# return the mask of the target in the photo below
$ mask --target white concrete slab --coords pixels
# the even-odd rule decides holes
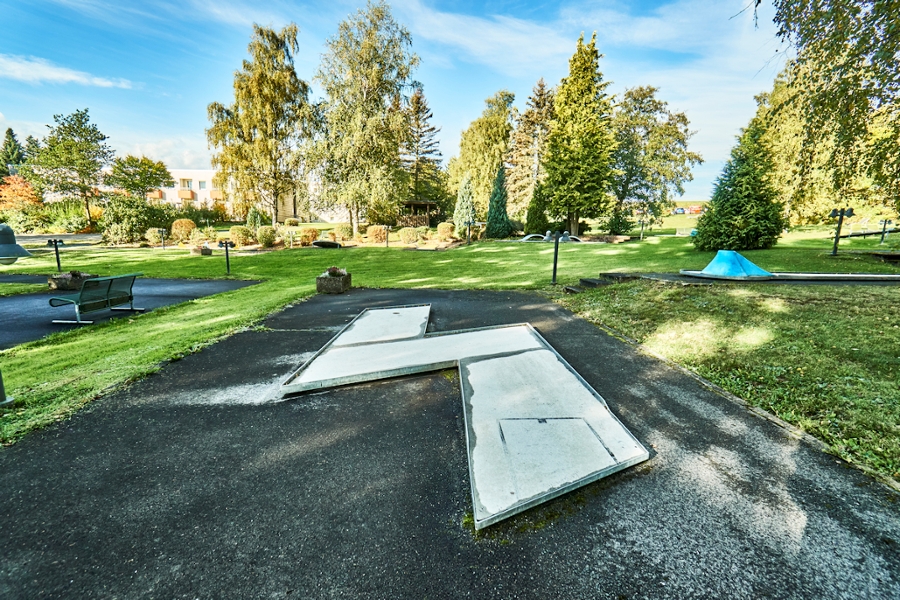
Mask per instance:
[[[649,453],[609,410],[604,400],[564,361],[530,325],[525,324],[425,335],[430,306],[416,306],[366,310],[337,336],[281,385],[282,395],[459,366],[465,416],[470,476],[476,529],[483,528],[537,504],[649,458]]]

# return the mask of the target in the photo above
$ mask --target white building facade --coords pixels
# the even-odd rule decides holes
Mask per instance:
[[[175,183],[174,186],[153,191],[148,194],[148,199],[162,203],[166,203],[181,207],[188,206],[211,208],[215,202],[219,202],[226,206],[226,210],[230,212],[230,206],[226,205],[224,192],[217,188],[214,183],[215,169],[169,169]]]

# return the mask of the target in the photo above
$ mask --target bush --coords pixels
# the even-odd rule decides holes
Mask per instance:
[[[440,241],[447,241],[452,238],[455,227],[454,223],[450,222],[444,222],[438,224],[437,229],[437,235]]]
[[[196,225],[193,220],[181,218],[174,221],[171,226],[171,238],[178,242],[181,242],[189,239],[193,230],[196,229]]]
[[[204,234],[207,239],[214,242],[218,241],[218,232],[215,227],[209,226],[204,230]]]
[[[368,224],[358,223],[357,226],[357,232],[362,235],[366,235],[369,226]],[[351,226],[351,230],[352,232],[352,228]]]
[[[408,245],[416,243],[418,239],[418,234],[415,228],[409,227],[405,227],[400,229],[398,233],[400,238],[401,242]]]
[[[144,237],[150,244],[155,245],[159,245],[163,242],[162,237],[159,233],[160,229],[161,228],[151,227],[144,233]]]
[[[262,226],[258,228],[256,236],[258,241],[262,247],[267,248],[271,247],[274,245],[276,238],[276,230],[271,226]]]
[[[249,244],[252,240],[252,234],[249,228],[242,226],[234,226],[229,229],[229,235],[230,239],[238,248]]]
[[[308,227],[300,230],[300,240],[301,246],[308,246],[310,245],[319,238],[319,230],[315,228]]]
[[[606,228],[610,235],[624,235],[629,233],[635,226],[635,222],[630,219],[631,215],[631,211],[623,207],[616,207],[606,223]],[[587,229],[578,228],[581,233],[586,232]]]
[[[367,231],[367,235],[369,243],[381,244],[385,243],[387,237],[387,231],[385,227],[376,225],[370,226]]]
[[[417,227],[416,230],[417,235],[420,240],[425,241],[429,240],[431,236],[431,230],[427,227]]]
[[[75,233],[85,228],[88,224],[82,203],[78,200],[65,200],[57,202],[49,203],[44,205],[45,213],[49,222],[49,228],[55,233]]]
[[[110,244],[125,244],[139,241],[150,227],[154,225],[150,208],[144,200],[127,196],[117,195],[109,199],[106,209],[99,224],[101,229],[104,242]]]
[[[251,207],[248,212],[246,220],[246,226],[253,231],[257,231],[259,227],[263,226],[266,222],[264,215],[254,207]]]
[[[194,228],[196,229],[191,230],[189,238],[191,245],[198,246],[202,245],[208,239],[203,231],[199,228]]]
[[[285,219],[284,224],[287,227],[295,227],[299,225],[300,223],[299,219],[293,218],[289,218]]]
[[[338,241],[348,240],[353,238],[353,234],[352,227],[346,224],[337,225],[334,230],[336,237],[340,239],[336,240]]]

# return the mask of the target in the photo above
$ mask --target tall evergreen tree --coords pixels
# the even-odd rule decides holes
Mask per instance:
[[[472,179],[470,173],[464,174],[458,189],[456,205],[454,211],[453,218],[456,234],[460,237],[464,236],[467,229],[470,224],[475,222],[476,215],[474,203],[474,193]]]
[[[512,233],[513,227],[509,219],[507,212],[507,200],[508,198],[506,186],[505,169],[502,163],[498,169],[494,181],[492,193],[490,199],[486,225],[485,236],[489,238],[506,238]]]
[[[235,102],[229,107],[214,101],[208,108],[208,115],[212,124],[206,133],[210,146],[218,149],[212,160],[213,166],[218,168],[217,183],[222,190],[227,187],[252,197],[268,211],[274,225],[279,199],[293,192],[302,175],[302,157],[299,150],[309,131],[311,120],[311,108],[308,101],[309,85],[297,75],[294,65],[294,56],[298,49],[297,39],[298,27],[293,23],[278,31],[256,25],[248,49],[250,60],[244,60],[240,71],[235,72],[234,86]]]
[[[545,170],[542,164],[545,155],[547,139],[554,114],[553,105],[554,93],[541,78],[534,87],[532,93],[527,102],[525,111],[518,118],[512,135],[511,146],[507,158],[508,169],[507,176],[507,189],[509,194],[508,213],[515,218],[522,219],[531,201],[536,183],[545,179]]]
[[[716,183],[708,211],[698,219],[696,236],[691,239],[698,250],[746,250],[770,248],[776,243],[784,227],[783,206],[777,199],[777,193],[771,183],[772,161],[769,151],[761,139],[765,129],[759,119],[754,118],[738,139],[737,144]]]
[[[108,138],[90,121],[88,109],[74,111],[71,115],[54,115],[55,126],[48,126],[49,132],[40,145],[30,143],[26,147],[27,162],[20,171],[23,176],[35,185],[36,190],[46,189],[62,195],[76,195],[83,203],[88,224],[93,224],[90,212],[90,201],[95,195],[95,189],[101,185],[103,176],[102,170],[114,158],[114,151],[105,142]]]
[[[539,182],[533,189],[531,201],[529,202],[526,217],[525,234],[544,234],[549,228],[549,223],[547,217],[547,203],[546,192],[544,183]]]
[[[472,180],[475,208],[478,216],[486,217],[490,195],[497,170],[507,152],[515,111],[513,104],[515,97],[510,91],[502,90],[485,101],[486,106],[482,115],[471,124],[461,135],[459,156],[451,159],[449,165],[451,189],[458,189],[465,174],[469,174]]]
[[[408,200],[417,203],[431,202],[439,203],[443,194],[440,167],[441,154],[436,136],[440,129],[431,125],[432,113],[420,86],[411,97],[408,109],[410,124],[410,139],[403,145],[402,152],[403,165],[409,176],[409,189]]]
[[[8,176],[10,172],[8,168],[9,165],[21,165],[25,160],[25,149],[18,141],[12,128],[7,128],[5,135],[3,144],[0,150],[0,178]]]
[[[607,214],[615,203],[608,190],[612,176],[612,156],[616,143],[611,123],[612,100],[604,91],[610,82],[604,82],[599,67],[599,55],[596,48],[596,32],[586,45],[583,34],[578,40],[576,50],[569,63],[569,76],[562,80],[555,97],[555,115],[548,139],[546,159],[548,206],[550,217],[567,220],[569,232],[577,236],[580,218],[595,218]]]
[[[410,122],[405,106],[408,93],[418,86],[411,76],[420,59],[411,51],[412,40],[408,31],[394,20],[387,3],[369,1],[365,10],[359,10],[340,24],[336,35],[329,39],[316,79],[321,83],[326,96],[324,104],[324,133],[318,150],[322,160],[326,197],[332,203],[346,207],[355,232],[361,215],[371,208],[371,216],[380,221],[389,220],[404,197],[406,173],[401,164],[401,147],[410,141]]]

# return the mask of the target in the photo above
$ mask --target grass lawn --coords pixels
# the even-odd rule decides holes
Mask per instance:
[[[486,242],[443,252],[414,251],[397,248],[355,248],[333,251],[307,248],[275,252],[232,256],[232,278],[264,280],[259,285],[160,309],[141,315],[59,334],[0,353],[7,392],[18,399],[15,408],[0,411],[0,442],[9,443],[31,430],[64,418],[98,395],[158,370],[167,361],[177,359],[257,322],[271,312],[314,293],[314,278],[333,263],[351,270],[355,285],[368,287],[470,289],[525,289],[550,291],[553,245]],[[775,297],[792,292],[800,295],[791,299],[756,301],[798,309],[784,314],[775,310],[757,314],[759,335],[760,370],[770,376],[745,389],[721,383],[731,375],[741,382],[750,382],[734,361],[719,377],[682,352],[672,356],[738,394],[807,429],[834,446],[836,451],[889,475],[898,470],[897,389],[884,383],[892,372],[896,379],[898,358],[885,358],[877,348],[898,348],[897,339],[867,334],[878,311],[892,309],[896,288],[830,288],[761,288],[751,293]],[[714,254],[695,251],[687,238],[652,237],[644,242],[615,245],[562,245],[558,281],[565,285],[609,271],[653,272],[703,268]],[[857,376],[874,382],[879,394],[860,393],[843,378],[850,371],[824,366],[814,379],[831,398],[848,397],[855,408],[836,412],[833,419],[823,407],[807,401],[813,392],[761,391],[787,389],[778,378],[784,373],[763,370],[768,344],[791,337],[778,328],[795,322],[794,328],[808,323],[809,341],[795,340],[796,350],[783,350],[792,368],[825,360],[821,355],[833,345],[866,364],[866,374]],[[217,251],[213,257],[190,256],[186,250],[88,248],[67,251],[67,267],[105,275],[141,271],[148,277],[224,278],[224,255]],[[776,249],[744,253],[751,260],[769,271],[867,272],[898,273],[899,269],[851,251],[875,248],[878,239],[842,241],[842,254],[831,258],[829,241],[818,235],[787,237]],[[657,297],[690,314],[690,319],[719,319],[696,345],[730,349],[735,335],[717,302],[693,301],[677,293],[715,294],[713,290],[641,284],[613,288],[624,294],[636,289],[648,305]],[[615,319],[605,308],[603,290],[571,300],[573,308],[639,339],[648,340],[622,324],[633,318],[645,324],[649,336],[660,316],[646,318],[644,302],[619,302]],[[56,269],[51,254],[20,261],[2,272],[47,273]],[[881,414],[883,427],[867,437],[861,433],[875,416]],[[837,343],[833,331],[846,331],[853,343]],[[751,301],[738,295],[726,297],[736,308]],[[826,314],[830,317],[831,329],[813,324]],[[860,408],[879,403],[884,405],[882,414]],[[737,327],[750,326],[743,316],[734,318]],[[869,307],[862,317],[850,306]],[[771,406],[750,393],[773,399]],[[802,294],[822,294],[816,302]],[[896,313],[884,312],[887,317],[897,324]],[[899,331],[888,327],[887,336]]]
[[[48,289],[47,284],[31,284],[9,283],[0,283],[0,297],[27,293],[44,291]]]

